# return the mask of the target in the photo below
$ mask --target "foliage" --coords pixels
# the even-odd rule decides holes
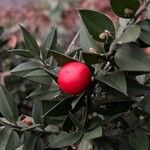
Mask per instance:
[[[21,26],[22,31],[26,48],[24,49],[15,49],[10,52],[26,57],[26,62],[21,63],[11,71],[12,74],[26,78],[37,83],[39,87],[27,97],[34,100],[32,112],[32,116],[33,122],[31,126],[22,122],[23,115],[19,113],[15,99],[2,84],[0,87],[0,113],[4,116],[0,118],[0,150],[9,150],[13,149],[20,150],[49,150],[54,149],[67,150],[71,149],[88,150],[95,149],[108,150],[146,150],[150,149],[150,141],[149,137],[150,129],[150,78],[149,74],[150,70],[150,58],[141,47],[144,42],[149,47],[150,20],[145,18],[143,20],[137,21],[148,6],[150,1],[145,2],[139,9],[139,1],[135,0],[132,3],[124,1],[111,0],[111,5],[112,9],[119,17],[128,18],[123,30],[116,30],[111,19],[102,13],[90,10],[79,10],[80,18],[82,24],[79,32],[80,36],[80,47],[70,52],[70,50],[65,53],[58,48],[59,44],[57,38],[57,28],[52,28],[40,47],[34,37],[30,34],[28,30]],[[57,74],[60,67],[66,63],[72,61],[80,61],[84,62],[91,68],[92,76],[92,83],[84,92],[78,95],[68,95],[61,92],[57,82]]]

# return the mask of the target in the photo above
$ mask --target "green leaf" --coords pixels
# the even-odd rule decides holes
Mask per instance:
[[[43,112],[42,101],[35,101],[33,107],[32,112],[32,116],[34,120],[35,123],[38,123],[43,124],[43,119],[42,115],[43,117]]]
[[[147,19],[143,20],[137,23],[139,25],[141,29],[140,39],[145,43],[150,45],[150,37],[149,39],[150,35],[150,19]]]
[[[125,0],[127,1],[121,0],[110,0],[111,7],[115,14],[122,18],[133,18],[140,5],[140,4],[139,0],[131,0],[133,1],[129,0]]]
[[[144,131],[140,130],[136,130],[133,134],[131,134],[129,138],[129,142],[133,149],[138,150],[149,150],[150,145],[149,138]]]
[[[0,150],[11,150],[16,148],[19,144],[19,137],[16,132],[11,129],[12,128],[6,127],[0,130]]]
[[[101,71],[97,74],[96,79],[97,79],[101,81],[115,89],[125,94],[126,96],[127,94],[127,86],[125,76],[123,72],[108,72],[106,73]]]
[[[128,43],[126,44],[122,44],[116,49],[117,51],[114,58],[115,58],[115,61],[118,66],[122,69],[128,71],[138,71],[149,72],[150,70],[150,59],[145,52],[141,49],[140,48],[137,44],[133,43]]]
[[[60,89],[57,87],[48,87],[43,85],[36,90],[31,93],[27,98],[30,98],[36,100],[52,100],[53,99],[60,94]]]
[[[89,51],[91,48],[95,50],[95,52],[101,52],[101,48],[98,44],[98,42],[96,42],[90,34],[85,25],[84,24],[83,22],[82,24],[80,34],[80,44],[83,50]]]
[[[78,150],[91,150],[92,147],[92,150],[93,150],[93,144],[89,141],[87,141],[83,139],[80,144]]]
[[[126,78],[127,84],[127,92],[130,97],[136,97],[141,95],[145,95],[145,93],[147,93],[150,89],[150,87],[140,84],[135,80],[128,78]]]
[[[20,26],[22,31],[25,43],[27,48],[34,56],[39,57],[40,57],[40,49],[37,43],[31,34],[22,26]]]
[[[100,126],[91,131],[87,132],[84,133],[84,135],[83,139],[86,140],[90,140],[101,137],[103,136],[102,131],[102,127]]]
[[[84,128],[80,121],[76,118],[75,117],[71,112],[69,112],[69,116],[71,120],[75,127],[76,126],[79,130],[83,131],[84,129]]]
[[[142,100],[139,107],[143,110],[141,111],[143,111],[148,114],[150,115],[150,93],[149,93],[145,95],[144,99],[142,99]]]
[[[55,82],[56,84],[58,80],[57,77],[56,73],[52,70],[47,70],[49,69],[41,68],[46,71],[49,75]]]
[[[44,40],[42,46],[42,55],[44,59],[48,58],[50,55],[50,49],[54,50],[56,48],[57,40],[57,30],[55,27],[51,29]]]
[[[110,49],[114,49],[112,48],[118,43],[122,43],[120,44],[124,43],[135,42],[139,37],[141,33],[141,30],[139,26],[137,25],[130,25],[130,26],[126,28],[119,38],[116,38],[113,42],[110,47]]]
[[[64,54],[51,50],[51,53],[52,55],[60,66],[62,66],[67,63],[69,62],[76,61],[78,61],[68,56],[65,56]]]
[[[57,135],[55,135],[51,134],[48,138],[49,138],[49,143],[48,147],[53,148],[59,148],[63,147],[70,146],[75,143],[81,138],[83,134],[82,132],[78,132],[70,133],[63,132]]]
[[[41,84],[45,84],[49,85],[51,82],[51,78],[47,72],[41,69],[37,69],[39,70],[35,70],[25,75],[24,77],[33,81]]]
[[[14,99],[10,94],[6,88],[4,86],[0,85],[0,111],[3,116],[9,121],[14,122],[18,119],[18,110],[17,105],[14,100]]]
[[[34,62],[24,62],[26,63],[22,63],[20,64],[12,70],[11,69],[11,73],[19,76],[24,76],[30,72],[36,70],[40,68],[40,65],[38,63]]]
[[[85,62],[86,63],[89,65],[100,63],[102,63],[105,58],[105,57],[106,56],[95,53],[83,52],[82,55],[83,59]]]
[[[71,103],[73,98],[71,97],[69,97],[63,100],[57,104],[55,106],[45,113],[44,117],[48,116],[46,115],[53,116],[62,115],[66,115],[71,109]]]
[[[41,138],[35,135],[31,135],[28,139],[27,138],[23,147],[23,150],[44,150],[44,144]]]
[[[9,50],[10,53],[16,54],[23,57],[29,58],[33,58],[33,56],[28,50],[18,49],[12,49],[14,50]]]
[[[112,22],[107,16],[102,13],[90,10],[79,10],[79,14],[80,14],[82,20],[90,34],[92,35],[95,40],[100,41],[99,36],[102,33],[106,30],[107,30],[111,33],[114,38],[115,34],[115,31],[114,26]]]

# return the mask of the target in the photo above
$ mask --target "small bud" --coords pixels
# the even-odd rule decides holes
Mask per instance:
[[[130,17],[134,12],[132,9],[126,8],[124,10],[125,17]]]
[[[29,125],[29,126],[33,124],[33,121],[31,117],[25,115],[24,117],[23,115],[23,119],[21,121],[25,124]]]
[[[96,53],[96,49],[91,47],[90,49],[89,47],[89,52]]]
[[[99,37],[101,40],[105,40],[106,39],[106,35],[104,31],[103,33],[100,34]]]

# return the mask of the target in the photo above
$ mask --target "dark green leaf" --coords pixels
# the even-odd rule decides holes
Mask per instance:
[[[95,40],[100,41],[99,36],[102,33],[106,30],[108,30],[112,35],[114,38],[115,32],[114,26],[112,22],[107,16],[102,13],[90,10],[79,10],[79,12],[83,22],[91,35],[92,35]]]
[[[105,58],[105,57],[106,56],[95,53],[84,52],[82,53],[83,59],[85,62],[86,63],[89,65],[100,63],[102,63]]]
[[[30,72],[24,76],[24,77],[33,81],[41,84],[45,84],[49,85],[51,82],[51,78],[47,72],[41,69],[37,69],[39,70],[35,70],[31,72]]]
[[[33,118],[35,123],[38,123],[43,124],[43,119],[42,115],[43,117],[43,112],[42,101],[35,101],[34,106],[33,104],[32,115]]]
[[[28,139],[27,138],[23,147],[23,150],[44,150],[44,144],[41,138],[36,136],[37,135],[31,135]]]
[[[83,50],[90,51],[88,50],[92,49],[96,52],[101,52],[101,48],[98,44],[98,42],[96,42],[90,34],[85,25],[84,24],[83,22],[82,25],[80,33],[80,44]]]
[[[97,74],[96,78],[101,81],[115,89],[125,94],[127,94],[127,87],[124,73],[122,72],[112,72],[106,73],[101,71]]]
[[[110,49],[114,49],[112,48],[116,45],[114,44],[121,43],[121,44],[124,43],[135,42],[139,37],[141,32],[140,27],[136,25],[130,25],[130,26],[125,29],[127,30],[124,30],[124,31],[119,38],[116,38],[113,42],[110,47]]]
[[[60,66],[62,66],[67,63],[69,62],[76,61],[78,61],[68,56],[65,56],[64,54],[54,51],[51,50],[52,55]]]
[[[63,100],[57,104],[55,106],[45,113],[44,117],[48,116],[46,115],[53,116],[62,115],[66,115],[71,109],[71,103],[73,98],[72,97],[68,97],[70,98],[67,98]]]
[[[52,70],[47,70],[49,69],[41,68],[46,71],[49,75],[55,82],[56,84],[58,80],[57,77],[56,73]]]
[[[19,76],[24,76],[28,73],[32,71],[36,70],[40,68],[40,65],[34,62],[27,62],[20,64],[12,70],[11,69],[11,73],[12,73]]]
[[[115,13],[117,15],[122,18],[133,18],[140,5],[140,2],[137,0],[131,0],[133,1],[129,0],[125,0],[127,1],[121,0],[112,0],[110,1],[112,9]]]
[[[19,137],[16,132],[11,129],[12,128],[6,127],[0,130],[0,150],[12,150],[16,148],[19,144]]]
[[[22,56],[22,57],[33,58],[33,56],[28,50],[18,49],[12,49],[14,50],[10,50],[9,52]]]
[[[70,112],[69,111],[69,116],[71,120],[74,125],[75,126],[80,130],[84,130],[84,128],[80,121]]]
[[[139,48],[137,44],[133,43],[128,43],[126,44],[121,44],[117,49],[117,51],[115,55],[115,61],[118,66],[122,69],[128,71],[142,71],[149,72],[150,70],[150,59],[142,49]]]
[[[92,142],[88,141],[87,141],[83,139],[80,144],[78,150],[91,150],[91,147],[93,150],[93,147]]]
[[[40,57],[40,49],[37,43],[31,34],[22,26],[20,26],[22,31],[25,43],[27,48],[34,56],[39,57]]]
[[[145,95],[144,99],[142,99],[142,100],[139,107],[143,110],[141,111],[143,111],[148,114],[150,115],[150,93],[149,93]]]
[[[42,45],[42,55],[44,59],[48,58],[50,55],[50,49],[55,50],[57,42],[57,30],[55,27],[51,29],[48,34],[44,40],[44,41]]]
[[[141,29],[140,39],[145,43],[150,45],[150,37],[149,39],[150,35],[150,19],[147,19],[143,20],[137,23],[139,25]]]
[[[70,133],[63,132],[57,135],[55,135],[51,134],[49,137],[49,143],[48,147],[53,148],[59,148],[63,147],[70,146],[75,143],[81,138],[83,134],[82,132],[78,132]]]
[[[18,118],[18,110],[17,105],[14,100],[14,99],[10,94],[6,88],[4,86],[0,85],[0,111],[3,116],[10,121],[15,122]]]
[[[83,139],[86,140],[90,140],[101,137],[103,136],[102,131],[102,127],[100,126],[91,131],[87,132],[84,133],[84,135]]]
[[[133,149],[138,150],[149,150],[150,142],[149,143],[149,138],[144,131],[140,130],[136,130],[133,134],[131,134],[129,138],[129,142]]]
[[[36,100],[52,100],[53,99],[60,94],[60,89],[57,87],[52,87],[42,86],[40,87],[36,90],[31,93],[27,98],[30,98]]]

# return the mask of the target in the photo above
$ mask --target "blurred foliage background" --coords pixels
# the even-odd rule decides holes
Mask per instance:
[[[0,0],[0,60],[0,83],[5,85],[9,89],[16,99],[21,113],[29,115],[32,105],[32,101],[28,100],[25,100],[27,95],[36,88],[37,85],[34,83],[25,79],[13,76],[10,74],[10,70],[20,63],[26,61],[26,59],[17,55],[10,53],[11,49],[17,48],[20,49],[24,47],[24,43],[22,41],[22,36],[20,30],[19,24],[25,27],[35,36],[40,46],[41,41],[44,36],[52,27],[56,26],[58,30],[59,42],[63,50],[65,51],[72,40],[75,34],[77,33],[79,24],[79,18],[78,14],[77,9],[90,9],[100,11],[105,13],[112,18],[117,29],[117,25],[118,19],[116,15],[110,10],[109,0],[30,0],[26,1],[22,0]]]

